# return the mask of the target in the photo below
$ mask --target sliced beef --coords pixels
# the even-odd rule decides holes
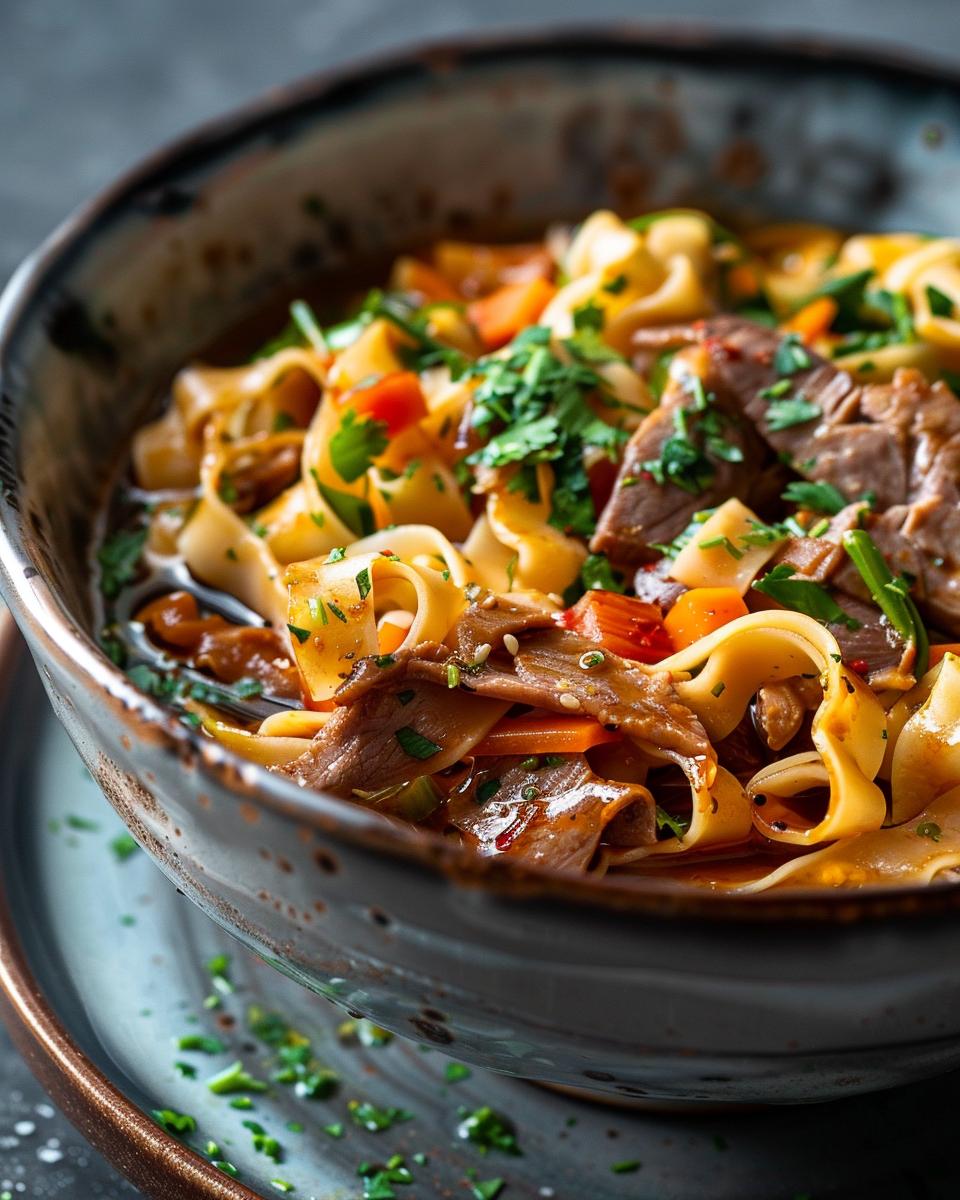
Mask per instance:
[[[653,545],[669,543],[686,528],[695,512],[717,505],[732,496],[746,499],[756,472],[767,456],[751,427],[719,400],[710,411],[722,421],[721,440],[736,451],[741,461],[731,462],[711,452],[709,441],[697,431],[704,414],[695,412],[695,400],[690,390],[672,382],[659,405],[645,418],[628,441],[615,487],[600,517],[590,547],[618,562],[628,563],[650,560],[660,555]],[[666,443],[677,434],[676,417],[681,411],[688,414],[689,439],[699,444],[709,466],[709,480],[692,492],[669,479],[659,484],[644,464],[661,459]]]
[[[350,703],[341,705],[299,758],[277,770],[304,787],[331,791],[350,798],[354,790],[375,791],[450,767],[468,753],[505,712],[509,704],[449,689],[443,684],[412,678],[410,652],[396,655],[394,665],[380,668],[374,659],[363,659],[343,688]]]
[[[823,697],[822,689],[816,679],[797,678],[765,684],[757,693],[754,709],[756,725],[767,747],[774,752],[781,750],[796,737],[803,725],[808,714],[819,706]]]
[[[634,590],[638,599],[658,606],[664,615],[688,589],[685,585],[667,577],[667,573],[672,566],[672,560],[663,557],[654,562],[642,565],[636,572],[634,579]]]
[[[771,399],[760,393],[780,382],[774,363],[782,338],[777,332],[729,314],[684,326],[638,333],[635,340],[642,354],[652,347],[701,345],[710,359],[704,384],[717,393],[719,402],[739,410],[776,454],[809,480],[829,482],[851,501],[872,492],[876,513],[867,526],[886,553],[893,569],[908,571],[917,578],[916,597],[925,615],[948,631],[960,634],[960,403],[945,383],[931,383],[916,369],[899,369],[890,383],[858,385],[844,371],[809,351],[809,365],[789,376],[791,395],[801,395],[819,410],[815,419],[775,431],[769,425]],[[838,571],[836,583],[862,597],[863,589],[848,563]],[[623,534],[631,528],[624,516]],[[789,553],[803,552],[791,545]],[[616,527],[607,536],[616,538]]]
[[[607,726],[614,726],[675,762],[697,762],[703,767],[710,752],[707,736],[697,717],[680,700],[667,673],[644,668],[605,650],[602,663],[583,668],[579,663],[583,654],[596,655],[597,643],[561,628],[537,629],[529,626],[529,611],[500,601],[499,613],[505,619],[513,610],[517,621],[510,630],[505,623],[498,627],[517,636],[518,652],[512,656],[501,641],[478,667],[471,656],[436,646],[419,647],[405,665],[411,679],[446,683],[449,663],[460,666],[460,691],[517,703],[568,715],[588,715]],[[458,622],[457,646],[472,647],[490,627],[490,611],[472,603]],[[337,700],[348,701],[356,687],[354,678],[370,672],[365,660],[337,693]]]
[[[529,758],[477,758],[476,768],[466,786],[451,797],[447,807],[447,818],[467,842],[486,855],[508,855],[555,868],[588,869],[605,830],[615,818],[628,815],[631,844],[651,844],[656,840],[655,808],[649,791],[641,785],[602,779],[593,772],[583,754],[564,756],[554,765],[532,769]]]
[[[253,678],[259,681],[267,693],[280,697],[299,700],[301,695],[299,673],[284,639],[273,629],[248,626],[228,626],[224,628],[205,632],[201,637],[193,659],[196,666],[209,672],[216,678],[226,683],[233,683],[246,678]]]

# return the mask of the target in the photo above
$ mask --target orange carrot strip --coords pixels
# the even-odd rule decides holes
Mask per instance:
[[[649,663],[656,663],[673,653],[673,645],[664,628],[659,608],[652,604],[608,590],[591,589],[571,608],[561,615],[560,622],[563,627],[577,632],[623,658]]]
[[[754,268],[746,264],[738,264],[730,269],[727,275],[727,287],[732,300],[746,300],[757,296],[761,290],[760,280]]]
[[[403,256],[396,260],[393,270],[392,286],[399,291],[416,293],[428,301],[441,302],[462,302],[462,298],[448,280],[437,269],[413,257]]]
[[[748,613],[747,607],[737,589],[728,587],[706,587],[692,589],[681,595],[664,619],[664,626],[671,639],[674,649],[679,651],[733,620]]]
[[[938,664],[948,652],[953,654],[960,655],[960,643],[946,643],[942,644],[932,644],[929,648],[929,666],[932,667]]]
[[[470,320],[476,328],[487,350],[495,350],[506,344],[526,327],[535,323],[555,292],[554,286],[540,277],[527,282],[507,285],[469,305],[467,311]]]
[[[595,746],[619,740],[622,734],[610,731],[590,717],[567,717],[544,714],[511,718],[503,718],[471,752],[478,756],[510,755],[527,756],[554,753],[582,753]]]
[[[781,325],[784,331],[798,333],[805,343],[810,343],[827,334],[838,312],[837,302],[829,296],[823,296],[809,302]]]

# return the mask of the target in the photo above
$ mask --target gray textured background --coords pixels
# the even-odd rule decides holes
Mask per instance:
[[[777,28],[819,36],[834,35],[914,49],[942,59],[960,61],[960,0],[808,0],[792,4],[746,0],[619,3],[607,0],[332,0],[0,0],[0,281],[64,215],[146,151],[191,125],[275,84],[344,59],[427,36],[439,37],[467,30],[620,19],[719,24],[729,28]],[[115,1199],[134,1195],[49,1105],[0,1030],[0,1189],[16,1196]]]

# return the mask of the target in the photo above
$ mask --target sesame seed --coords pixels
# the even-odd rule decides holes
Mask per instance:
[[[519,650],[519,642],[516,636],[512,633],[508,633],[503,636],[503,643],[505,648],[511,656],[516,656]]]
[[[484,643],[477,647],[474,658],[474,662],[478,664],[484,663],[489,656],[492,650],[492,646],[488,643]]]
[[[575,710],[581,708],[580,700],[575,696],[568,693],[560,694],[560,702],[563,707],[571,710]]]
[[[483,599],[480,603],[480,608],[488,611],[498,607],[498,601],[496,595],[490,594]]]

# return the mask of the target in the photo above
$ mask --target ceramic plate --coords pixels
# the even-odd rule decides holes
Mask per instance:
[[[498,1195],[505,1200],[653,1200],[770,1200],[869,1195],[873,1198],[954,1194],[944,1146],[950,1146],[955,1077],[876,1096],[803,1109],[700,1115],[628,1112],[544,1091],[521,1081],[463,1068],[437,1051],[395,1038],[380,1046],[368,1025],[347,1025],[348,1017],[242,949],[175,890],[141,851],[131,851],[121,825],[84,769],[52,715],[26,656],[7,638],[0,802],[0,875],[7,893],[0,917],[0,986],[14,1035],[69,1116],[151,1196],[238,1197],[290,1195],[307,1200],[377,1200]],[[512,1126],[521,1155],[486,1148],[457,1134],[465,1116],[487,1106]],[[239,1061],[255,1083],[218,1095],[207,1084]],[[148,1119],[155,1109],[188,1116],[196,1122],[175,1139]],[[311,1066],[285,1061],[308,1053],[271,1045],[310,1039]],[[209,1163],[210,1158],[231,1165],[235,1178]],[[311,1080],[319,1064],[332,1073]],[[370,1163],[366,1183],[357,1168]],[[391,1159],[395,1179],[383,1177]],[[362,1124],[389,1126],[374,1133]],[[251,1107],[233,1107],[244,1096]]]

